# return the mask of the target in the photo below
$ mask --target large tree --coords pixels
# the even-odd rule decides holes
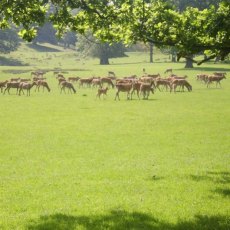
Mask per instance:
[[[179,9],[179,12],[189,11],[191,10],[187,8],[197,8],[200,10],[208,9],[209,8],[214,6],[217,8],[220,2],[222,2],[222,0],[207,0],[203,1],[197,0],[171,0],[175,6],[178,11]],[[185,58],[186,59],[186,63],[185,68],[192,68],[194,60],[193,59],[193,54],[188,54],[188,51],[187,54]],[[189,33],[189,26],[186,24],[184,25],[188,27],[183,28],[188,30]],[[189,20],[194,21],[194,17],[193,17]],[[189,17],[190,17],[190,14],[185,15]],[[207,56],[205,56],[205,59],[207,59]],[[195,18],[197,15],[198,14],[195,14]],[[197,36],[197,34],[194,35]],[[204,52],[202,51],[201,51],[202,53]],[[196,21],[196,18],[195,19]],[[194,32],[194,29],[193,30]]]
[[[0,4],[0,27],[5,28],[10,21],[25,28],[21,31],[21,35],[24,39],[31,40],[36,36],[36,28],[48,20],[53,22],[59,34],[63,34],[67,30],[72,30],[80,33],[84,33],[90,29],[97,38],[111,43],[115,41],[121,41],[125,43],[134,43],[138,41],[151,42],[157,46],[166,45],[175,46],[178,52],[178,58],[183,57],[192,59],[191,55],[201,52],[209,53],[208,58],[197,63],[200,64],[205,61],[218,56],[223,60],[230,53],[230,4],[229,0],[222,0],[217,7],[211,5],[208,9],[188,8],[182,12],[178,12],[173,5],[164,0],[71,0],[32,0],[28,1],[24,0],[17,1],[13,0],[2,0]],[[52,12],[49,12],[49,4],[52,3],[53,8]]]

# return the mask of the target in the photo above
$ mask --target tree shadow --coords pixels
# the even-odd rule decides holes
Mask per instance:
[[[199,215],[195,216],[192,220],[188,221],[183,221],[179,220],[178,223],[174,224],[168,223],[160,220],[150,215],[144,213],[136,212],[131,213],[123,210],[113,210],[106,215],[79,216],[68,215],[59,213],[52,215],[41,216],[38,220],[33,220],[28,224],[26,229],[31,230],[72,230],[76,229],[95,230],[107,229],[114,230],[125,230],[129,229],[136,230],[190,230],[229,230],[230,222],[229,216],[205,216]]]
[[[230,68],[222,67],[224,68],[217,66],[219,67],[212,66],[214,67],[196,67],[185,69],[186,68],[174,69],[180,71],[186,71],[184,70],[188,71],[192,71],[196,70],[203,71],[209,71],[218,72],[216,71],[226,72],[230,71]]]
[[[42,45],[34,44],[27,44],[28,47],[35,50],[39,52],[60,52],[60,50],[54,48],[48,47]]]
[[[24,70],[14,69],[11,69],[7,70],[3,70],[2,72],[10,74],[22,74],[27,73],[33,71],[31,70]]]
[[[208,171],[207,173],[212,176],[215,177],[219,178],[218,179],[218,182],[224,184],[230,183],[230,172],[226,171],[217,172],[213,171]]]
[[[201,181],[208,180],[213,182],[222,184],[226,184],[230,183],[230,172],[225,171],[219,172],[208,171],[205,175],[190,175],[190,178],[195,181]]]
[[[225,171],[219,172],[209,171],[204,175],[190,175],[190,178],[195,181],[199,182],[202,181],[210,181],[217,184],[222,185],[220,186],[225,186],[230,183],[230,172]],[[228,188],[218,188],[214,190],[211,191],[217,193],[221,195],[226,198],[229,198],[230,196],[230,189]]]
[[[230,189],[226,188],[222,189],[217,189],[213,191],[225,197],[226,198],[230,198]]]
[[[3,57],[0,56],[0,66],[28,66],[29,64],[24,63],[16,59]]]

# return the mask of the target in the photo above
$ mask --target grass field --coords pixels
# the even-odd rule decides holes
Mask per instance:
[[[208,63],[193,69],[184,69],[184,63],[170,63],[165,57],[156,56],[157,62],[149,64],[147,53],[130,53],[128,58],[110,59],[110,66],[100,66],[96,59],[83,59],[71,51],[53,52],[38,52],[24,45],[20,50],[7,56],[21,61],[22,66],[0,66],[0,81],[14,77],[30,77],[30,72],[38,69],[47,70],[46,76],[52,92],[32,92],[30,97],[23,95],[19,97],[13,89],[10,95],[0,95],[1,104],[0,153],[0,184],[0,229],[58,230],[91,229],[109,229],[118,230],[122,229],[185,230],[230,230],[230,224],[230,75],[229,64],[216,64]],[[108,71],[113,71],[120,77],[136,74],[140,76],[144,67],[148,73],[163,73],[170,66],[178,76],[186,74],[193,87],[193,92],[173,93],[156,91],[148,100],[138,100],[135,95],[133,100],[127,100],[125,95],[121,93],[121,101],[114,101],[115,89],[110,89],[105,100],[96,100],[96,89],[77,88],[77,94],[60,94],[56,80],[53,76],[53,70],[59,68],[67,72],[65,76],[105,76]],[[227,79],[222,81],[222,88],[216,88],[213,84],[209,90],[204,84],[196,81],[196,73],[211,73],[215,71],[227,71]]]

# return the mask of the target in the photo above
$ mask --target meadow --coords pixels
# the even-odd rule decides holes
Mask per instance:
[[[185,62],[171,63],[167,56],[159,54],[155,56],[154,63],[148,63],[148,53],[129,53],[128,57],[111,59],[109,66],[100,66],[97,59],[84,58],[72,51],[54,50],[39,52],[23,44],[19,50],[5,57],[21,61],[14,66],[0,66],[0,81],[15,77],[30,77],[30,71],[41,70],[49,71],[45,74],[52,92],[36,92],[32,89],[30,98],[25,95],[20,96],[12,89],[10,94],[0,94],[1,108],[0,117],[1,121],[0,134],[0,229],[58,230],[91,229],[106,229],[119,230],[123,229],[184,230],[230,230],[230,224],[230,96],[230,68],[228,63],[206,63],[192,69],[184,69]],[[149,100],[138,100],[135,94],[133,100],[126,100],[126,94],[120,94],[121,101],[114,101],[116,89],[109,89],[106,99],[96,99],[97,90],[89,88],[77,88],[77,94],[60,94],[57,81],[53,75],[53,70],[62,70],[66,77],[71,76],[89,77],[94,76],[106,76],[109,71],[114,71],[119,78],[134,74],[141,76],[144,67],[148,73],[164,75],[164,69],[173,67],[173,72],[182,76],[186,74],[193,88],[192,92],[181,92],[173,93],[157,91],[149,96]],[[209,88],[196,80],[196,73],[212,73],[216,71],[227,72],[227,78],[222,81],[222,88],[216,88],[214,84]]]

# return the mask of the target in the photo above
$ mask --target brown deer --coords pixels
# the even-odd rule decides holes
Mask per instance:
[[[6,81],[0,82],[1,94],[3,92],[3,88],[7,86],[6,85],[8,81],[7,79]]]
[[[69,88],[68,89],[71,94],[73,90],[74,93],[76,93],[76,89],[74,87],[72,83],[66,81],[62,81],[64,82],[61,82],[61,92],[62,94],[63,89],[66,94],[65,89],[65,88]]]
[[[37,83],[35,82],[30,83],[28,82],[21,82],[19,85],[19,97],[21,95],[21,91],[23,91],[25,89],[27,92],[27,96],[30,96],[30,92],[31,88],[35,85],[37,85]]]
[[[108,87],[105,88],[99,88],[98,90],[98,94],[97,92],[96,99],[98,96],[100,100],[100,96],[103,95],[103,98],[105,94],[107,96]]]

